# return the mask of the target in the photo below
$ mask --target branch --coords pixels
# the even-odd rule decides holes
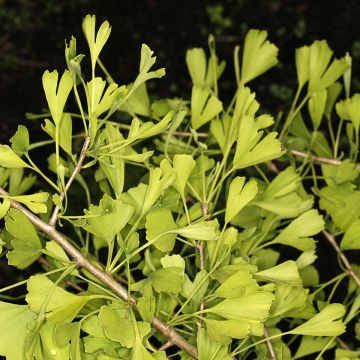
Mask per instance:
[[[276,355],[274,349],[270,340],[269,339],[269,335],[267,330],[264,326],[264,337],[266,341],[266,344],[268,348],[270,357],[270,360],[276,360]]]
[[[11,206],[23,213],[31,223],[58,243],[73,260],[77,266],[87,270],[89,272],[109,288],[124,301],[129,301],[136,308],[137,301],[133,296],[128,297],[128,291],[121,285],[108,273],[94,265],[78,250],[68,241],[64,235],[59,232],[52,226],[42,220],[20,204],[10,198]],[[173,343],[193,357],[197,360],[198,355],[196,347],[187,342],[176,330],[170,327],[156,316],[152,321],[153,327],[166,337]],[[4,189],[0,187],[0,195],[10,196]]]
[[[334,165],[340,165],[344,162],[343,161],[336,159],[327,158],[314,155],[304,152],[293,149],[285,149],[289,152],[296,156],[304,158],[308,158],[314,161],[316,161],[322,163]],[[360,170],[360,164],[356,164],[356,169]]]
[[[86,152],[90,144],[90,137],[86,137],[80,154],[79,159],[74,169],[65,186],[65,187],[64,191],[60,194],[60,197],[61,203],[64,199],[66,194],[73,182],[75,178],[80,171],[84,160],[86,155]],[[50,226],[54,227],[57,220],[58,214],[60,210],[61,209],[57,206],[56,205],[51,216],[49,223]]]
[[[360,279],[354,271],[352,266],[348,259],[347,258],[341,250],[336,241],[334,236],[325,230],[321,231],[325,237],[333,247],[338,254],[343,264],[347,270],[349,274],[353,279],[357,285],[359,288],[360,286]]]

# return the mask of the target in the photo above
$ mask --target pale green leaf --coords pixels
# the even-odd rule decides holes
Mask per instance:
[[[314,245],[313,241],[308,239],[311,236],[313,236],[320,232],[324,227],[324,221],[322,217],[317,210],[312,209],[304,213],[290,223],[287,227],[283,229],[280,233],[272,242],[292,246],[304,251],[308,251],[313,249]]]
[[[204,328],[200,328],[197,333],[197,337],[198,359],[201,360],[207,360],[211,359],[222,360],[230,360],[232,359],[228,352],[228,346],[219,343],[210,338],[209,334],[207,332]]]
[[[245,294],[254,292],[258,290],[259,286],[255,280],[254,280],[252,275],[249,271],[245,270],[239,270],[230,276],[216,289],[215,294],[220,297],[225,298],[237,298],[242,296]]]
[[[30,168],[32,167],[25,162],[7,145],[0,145],[0,166],[1,166],[5,168]]]
[[[250,202],[254,199],[258,191],[257,184],[255,180],[251,180],[247,182],[245,186],[245,177],[237,177],[232,180],[229,188],[228,199],[227,198],[225,217],[225,222],[228,223]]]
[[[31,311],[27,305],[17,305],[4,302],[0,302],[0,354],[6,357],[7,360],[16,360],[25,359],[25,353],[28,342],[28,337],[32,334],[28,331],[34,321],[35,314]]]
[[[274,295],[269,292],[262,291],[258,291],[253,293],[245,294],[241,298],[226,299],[214,306],[206,309],[206,312],[210,312],[221,316],[227,319],[243,320],[251,322],[254,321],[262,322],[268,317],[269,313],[270,307],[274,299]]]
[[[7,214],[11,204],[9,199],[5,198],[1,204],[0,202],[0,219],[4,218],[6,214]]]
[[[100,27],[97,33],[95,39],[95,31],[96,19],[95,15],[87,15],[83,21],[82,27],[87,41],[89,46],[92,64],[92,68],[94,68],[97,60],[102,49],[105,44],[110,36],[111,28],[109,25],[108,21],[104,21]]]
[[[115,200],[106,195],[104,195],[98,206],[90,205],[89,210],[84,210],[86,221],[82,227],[87,231],[105,240],[110,244],[118,233],[123,229],[130,219],[133,213],[133,207],[125,203],[119,199]]]
[[[249,336],[250,332],[250,326],[247,321],[239,320],[221,320],[205,319],[206,327],[208,332],[208,336],[215,340],[216,342],[224,344],[228,344],[234,339],[241,339]]]
[[[31,264],[41,255],[42,246],[40,240],[34,227],[24,214],[18,210],[14,209],[10,209],[5,219],[5,223],[6,229],[13,238],[11,242],[13,249],[12,251],[8,252],[7,256],[9,265],[13,265],[21,269],[27,268]]]
[[[360,94],[354,94],[352,97],[338,102],[336,105],[336,111],[340,118],[351,121],[357,133],[359,132],[360,124]]]
[[[202,221],[171,231],[189,239],[207,241],[213,241],[218,239],[218,230],[217,232],[218,223],[216,219],[209,221]]]
[[[255,277],[259,280],[272,281],[270,282],[281,283],[291,285],[300,285],[302,284],[300,276],[295,261],[288,260],[278,265],[268,269],[255,273]]]
[[[322,172],[325,179],[327,185],[333,185],[340,184],[348,182],[354,182],[357,178],[359,176],[360,170],[355,163],[351,163],[349,159],[345,159],[339,165],[327,164],[321,164]]]
[[[190,76],[192,80],[193,85],[198,86],[202,86],[205,80],[206,74],[207,63],[205,51],[201,48],[191,48],[186,53],[186,62]]]
[[[179,193],[185,200],[185,188],[187,184],[189,178],[195,166],[196,162],[191,155],[181,154],[176,154],[173,158],[173,163],[172,167],[170,163],[166,158],[160,163],[160,167],[164,174],[171,172],[175,172],[176,177],[172,185]]]
[[[343,88],[342,84],[338,82],[335,82],[327,88],[327,99],[324,113],[327,119],[330,120],[331,116],[335,103],[340,95],[341,92]]]
[[[43,75],[42,80],[45,93],[50,112],[56,126],[59,126],[63,113],[64,108],[68,97],[72,89],[73,85],[73,77],[69,71],[65,70],[58,84],[58,73],[56,70],[52,72],[46,70]]]
[[[271,307],[270,312],[271,316],[275,317],[280,316],[286,316],[286,313],[290,311],[295,311],[302,310],[306,306],[307,296],[307,292],[302,287],[298,286],[292,286],[280,283],[276,285],[275,294],[275,299]]]
[[[278,53],[278,48],[267,40],[267,32],[258,30],[252,29],[247,34],[245,39],[241,71],[241,83],[245,84],[262,74],[278,63],[277,55]]]
[[[46,202],[49,196],[50,195],[46,192],[41,192],[37,193],[28,195],[21,195],[10,197],[14,200],[23,204],[28,207],[31,211],[37,214],[40,213],[46,213],[47,211],[47,207]]]
[[[171,233],[166,233],[171,230],[178,229],[173,219],[170,208],[160,208],[152,211],[146,217],[146,237],[148,241],[152,241],[153,239],[158,238],[153,244],[156,248],[163,252],[167,252],[172,250],[174,246],[176,237],[178,235]]]
[[[28,293],[25,300],[29,304],[31,311],[38,314],[43,311],[44,311],[46,318],[55,325],[64,322],[71,322],[86,303],[91,300],[92,296],[76,295],[70,293],[59,287],[45,276],[43,275],[36,275],[29,278],[27,285]]]
[[[342,250],[359,250],[360,248],[360,219],[356,219],[348,228],[345,233],[342,239],[340,246]]]
[[[29,133],[26,127],[22,125],[19,125],[17,131],[14,136],[10,139],[12,149],[20,156],[28,151],[29,145]]]
[[[288,332],[291,334],[305,335],[318,336],[336,336],[340,335],[345,332],[345,326],[340,318],[344,317],[345,311],[344,305],[337,304],[330,304],[325,307],[317,314],[309,320],[301,325]]]
[[[310,49],[308,46],[304,46],[296,49],[295,54],[295,58],[297,74],[298,84],[299,82],[299,88],[302,88],[308,80],[309,78],[309,61]]]
[[[151,168],[149,176],[149,183],[143,205],[142,210],[142,214],[146,213],[155,203],[159,198],[162,193],[175,181],[176,175],[174,172],[168,172],[164,174],[160,168]]]
[[[323,337],[302,336],[304,337],[301,338],[301,342],[294,356],[294,359],[296,359],[304,357],[321,351],[326,346],[328,346],[329,338]],[[336,345],[335,341],[327,348],[330,349]]]
[[[311,120],[313,124],[314,130],[317,130],[320,126],[321,121],[324,114],[326,103],[327,97],[327,93],[326,89],[322,89],[312,93],[308,101],[308,108]]]
[[[98,316],[100,325],[102,326],[106,335],[109,339],[113,341],[118,342],[123,346],[127,348],[131,348],[134,346],[135,338],[135,331],[132,323],[131,316],[130,312],[125,308],[119,308],[108,306],[101,306],[100,312]]]
[[[222,103],[216,96],[211,94],[210,89],[206,87],[193,86],[191,98],[191,125],[194,130],[196,130],[208,122],[221,112],[223,108]]]

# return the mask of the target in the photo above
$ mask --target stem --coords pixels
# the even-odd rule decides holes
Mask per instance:
[[[84,160],[86,155],[86,152],[90,144],[90,137],[86,137],[80,155],[79,159],[72,173],[65,186],[65,188],[63,192],[61,192],[60,196],[60,200],[63,201],[65,197],[67,192],[72,184],[76,176],[80,171]],[[55,226],[60,209],[58,206],[55,206],[49,222],[49,225],[53,227]]]
[[[270,360],[276,360],[276,355],[273,347],[271,341],[270,341],[268,332],[266,328],[264,326],[264,337],[266,341],[266,344],[268,348],[270,357]]]
[[[105,285],[107,286],[120,298],[125,301],[130,301],[132,306],[136,307],[137,301],[132,295],[129,300],[127,290],[121,285],[108,273],[94,265],[79,251],[59,232],[50,225],[45,222],[14,200],[10,200],[12,207],[22,212],[33,225],[57,242],[73,260],[76,265],[88,271]],[[188,353],[188,354],[197,360],[198,355],[196,347],[187,342],[176,330],[168,326],[168,325],[158,318],[154,317],[152,321],[153,327],[170,340],[181,349]],[[3,195],[10,196],[4,189],[0,187],[0,194]]]
[[[325,230],[321,231],[325,237],[328,241],[333,247],[338,254],[343,264],[347,270],[349,275],[350,276],[351,276],[359,288],[360,286],[360,279],[354,271],[352,266],[348,259],[347,258],[341,250],[336,241],[334,236]]]

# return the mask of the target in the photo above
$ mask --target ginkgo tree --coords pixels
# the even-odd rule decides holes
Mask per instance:
[[[27,127],[21,124],[8,145],[0,145],[0,249],[7,264],[33,274],[0,290],[0,354],[10,360],[27,359],[102,359],[229,359],[297,359],[309,356],[321,360],[325,353],[335,359],[355,359],[360,357],[360,349],[355,339],[360,340],[360,265],[349,261],[348,252],[360,250],[360,192],[357,188],[360,168],[358,164],[360,95],[351,93],[351,56],[336,59],[325,41],[316,41],[295,51],[298,87],[286,118],[264,113],[250,82],[278,64],[278,48],[268,40],[267,31],[249,30],[242,46],[234,49],[234,82],[236,90],[232,99],[220,98],[221,77],[226,64],[217,57],[214,37],[209,37],[209,57],[205,49],[196,48],[186,51],[186,62],[193,87],[188,99],[153,99],[148,95],[147,81],[165,76],[165,69],[153,69],[157,58],[147,45],[141,46],[139,72],[131,84],[118,85],[99,58],[112,29],[107,21],[97,27],[95,15],[87,15],[82,22],[90,56],[79,53],[74,36],[65,46],[66,70],[45,70],[42,81],[49,112],[40,115],[28,114],[29,118],[42,121],[43,141],[32,142]],[[317,246],[333,245],[335,274],[317,271]],[[48,169],[39,168],[34,153],[39,148],[48,155]],[[86,60],[90,63],[90,75],[81,67]]]

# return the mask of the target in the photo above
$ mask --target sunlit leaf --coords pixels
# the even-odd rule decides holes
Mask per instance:
[[[280,283],[292,285],[301,285],[301,279],[295,262],[290,260],[289,260],[271,268],[255,273],[255,277],[260,280],[264,280],[271,281],[276,283]]]
[[[43,75],[42,80],[47,102],[50,110],[50,112],[56,126],[59,126],[63,113],[64,108],[68,97],[72,89],[73,85],[73,77],[69,71],[65,70],[58,84],[58,74],[57,70],[50,72],[46,70]]]
[[[210,359],[215,358],[219,360],[231,360],[231,356],[228,353],[228,346],[219,343],[211,338],[207,332],[204,328],[200,328],[197,333],[197,338],[198,358],[200,360],[206,360]]]
[[[108,21],[104,21],[101,25],[95,37],[95,31],[96,19],[95,15],[87,15],[83,21],[82,27],[87,41],[89,46],[91,58],[92,66],[94,68],[97,60],[102,49],[105,44],[110,36],[111,28],[109,25]]]
[[[105,240],[110,244],[118,233],[119,233],[128,222],[133,213],[133,207],[118,199],[113,201],[108,195],[104,195],[98,206],[90,205],[89,210],[84,210],[86,221],[82,227],[89,232]]]
[[[345,326],[340,318],[344,317],[345,311],[344,306],[340,304],[329,304],[324,308],[317,314],[309,320],[303,324],[288,332],[291,334],[307,335],[316,336],[336,336],[340,335],[345,332]]]
[[[29,145],[29,133],[26,127],[22,125],[19,125],[17,131],[14,136],[10,139],[10,141],[12,145],[12,149],[20,156],[28,151]]]
[[[46,318],[54,324],[58,324],[64,322],[71,322],[82,308],[92,297],[83,295],[75,295],[68,292],[58,286],[50,280],[45,275],[36,275],[29,278],[27,285],[28,293],[26,297],[26,302],[29,304],[31,311],[38,314],[43,311],[45,312]]]
[[[319,128],[325,109],[327,97],[327,91],[324,89],[315,92],[311,95],[309,100],[308,103],[308,108],[311,120],[313,124],[314,130],[316,130]]]
[[[31,333],[29,329],[34,321],[35,314],[31,311],[27,305],[17,305],[4,302],[0,302],[0,354],[6,357],[7,360],[14,360],[25,359],[25,353],[28,342],[26,341]]]
[[[221,320],[205,319],[206,326],[209,336],[210,337],[219,343],[225,344],[229,344],[233,339],[240,339],[249,336],[250,332],[250,326],[247,321],[237,320]]]
[[[360,94],[354,94],[352,97],[341,101],[336,104],[336,111],[340,118],[351,121],[357,133],[359,132],[360,124]]]
[[[174,247],[175,241],[177,235],[172,233],[166,233],[171,230],[178,229],[173,219],[170,209],[166,208],[159,208],[161,209],[156,209],[148,214],[146,217],[146,237],[149,242],[162,234],[164,234],[154,242],[154,246],[163,252],[171,251]]]
[[[190,239],[206,241],[213,241],[218,239],[218,233],[217,229],[218,227],[218,223],[216,219],[209,221],[203,221],[196,223],[191,224],[173,231],[182,236]]]
[[[256,196],[258,190],[256,181],[252,180],[248,181],[245,185],[245,177],[237,177],[232,180],[230,185],[226,207],[225,220],[226,223],[229,223],[234,217],[237,214]]]
[[[251,29],[247,34],[245,39],[241,71],[241,83],[245,84],[262,74],[278,63],[277,55],[278,53],[278,48],[267,40],[267,32],[265,31]]]
[[[49,196],[50,195],[46,192],[41,192],[37,193],[28,195],[21,195],[10,197],[14,200],[23,204],[28,207],[31,211],[37,214],[40,213],[46,213],[47,211],[47,207],[46,202]]]
[[[181,154],[176,154],[173,158],[173,163],[172,167],[170,163],[166,158],[160,163],[160,167],[165,175],[168,172],[176,172],[176,177],[172,185],[179,193],[185,201],[185,188],[191,173],[195,166],[195,161],[191,155]]]
[[[12,237],[11,245],[13,246],[13,250],[8,252],[7,256],[9,265],[17,266],[20,269],[24,269],[34,262],[41,254],[42,247],[40,240],[34,227],[24,214],[18,210],[14,209],[10,209],[5,219],[5,225],[7,230]]]
[[[345,233],[343,237],[340,245],[341,249],[346,250],[359,250],[360,248],[360,219],[356,219],[348,228]]]
[[[5,168],[30,168],[30,165],[29,165],[25,162],[7,145],[0,145],[0,166],[1,166]]]

